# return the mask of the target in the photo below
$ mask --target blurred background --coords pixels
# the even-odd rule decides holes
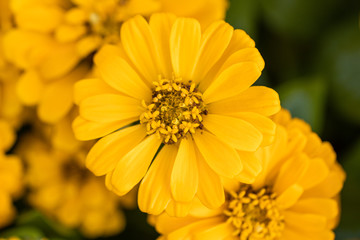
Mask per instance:
[[[338,240],[351,240],[360,239],[360,0],[231,0],[227,17],[227,21],[236,28],[244,29],[255,41],[258,48],[264,57],[266,65],[263,73],[257,84],[269,86],[275,89],[279,92],[283,107],[289,109],[293,116],[301,118],[310,123],[314,131],[318,133],[322,139],[331,142],[338,155],[338,160],[343,166],[347,173],[347,179],[342,195],[342,216],[340,224],[336,232]],[[77,231],[68,229],[46,218],[37,211],[30,211],[20,216],[15,224],[2,232],[9,236],[14,232],[18,236],[24,235],[37,237],[44,235],[56,239],[84,239]],[[126,229],[120,235],[105,239],[155,239],[158,234],[147,224],[146,215],[136,210],[125,210],[127,221]],[[19,207],[24,203],[18,202]]]
[[[310,123],[314,131],[318,133],[322,139],[331,142],[338,156],[338,160],[343,166],[348,175],[342,194],[342,215],[340,224],[336,232],[336,240],[360,239],[360,20],[360,0],[232,0],[227,16],[227,21],[236,28],[241,28],[247,31],[256,43],[265,60],[265,69],[260,80],[257,84],[269,86],[277,90],[280,95],[282,106],[289,109],[292,115],[303,119]]]

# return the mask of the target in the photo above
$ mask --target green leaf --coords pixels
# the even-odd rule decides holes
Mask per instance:
[[[38,240],[45,236],[44,235],[42,231],[36,228],[32,227],[17,227],[8,230],[3,233],[0,234],[1,237],[5,237],[7,238],[16,236],[17,237],[28,240]]]
[[[303,119],[310,124],[315,132],[320,133],[322,130],[324,118],[324,113],[326,93],[326,85],[322,77],[309,77],[305,78],[295,79],[284,83],[278,87],[278,94],[279,92],[282,107],[289,109],[293,117],[297,117]]]

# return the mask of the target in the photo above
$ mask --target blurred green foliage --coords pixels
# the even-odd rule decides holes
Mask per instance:
[[[338,159],[347,172],[347,179],[342,196],[343,208],[342,219],[337,232],[337,240],[360,239],[360,86],[360,29],[359,24],[360,0],[231,0],[227,20],[233,27],[245,29],[255,41],[266,62],[266,66],[262,76],[257,84],[267,85],[276,89],[280,94],[282,105],[290,110],[293,116],[305,119],[322,138],[332,143],[338,155]],[[54,239],[83,239],[78,232],[67,228],[48,219],[36,211],[29,211],[21,215],[16,223],[1,232],[0,236],[29,236],[36,240],[44,236]],[[135,210],[125,212],[127,219],[127,226],[125,231],[118,236],[102,239],[156,239],[157,233],[147,224],[146,215]]]
[[[341,223],[337,230],[337,239],[341,240],[360,239],[360,102],[360,28],[359,24],[360,8],[360,1],[356,0],[233,0],[230,5],[228,17],[228,22],[239,28],[246,30],[255,41],[266,62],[264,73],[266,81],[261,82],[279,91],[282,106],[289,109],[292,115],[306,120],[323,139],[332,143],[338,155],[338,159],[348,173],[342,196],[343,208]]]

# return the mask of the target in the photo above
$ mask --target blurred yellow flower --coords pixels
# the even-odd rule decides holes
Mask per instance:
[[[14,127],[19,125],[21,121],[20,115],[22,111],[22,105],[19,99],[16,95],[16,82],[20,75],[20,71],[16,67],[11,64],[5,59],[3,45],[3,38],[4,34],[12,28],[11,18],[10,11],[8,7],[8,0],[0,0],[0,118],[4,119],[11,123]]]
[[[6,121],[0,120],[0,186],[0,228],[6,226],[12,221],[15,216],[16,210],[12,204],[12,200],[19,197],[22,192],[23,186],[23,169],[21,160],[17,156],[13,155],[5,155],[5,152],[12,146],[15,139],[15,135],[12,128]]]
[[[235,30],[228,24],[222,21],[215,22],[202,32],[198,21],[190,18],[178,18],[170,14],[155,14],[150,17],[149,23],[141,16],[134,17],[123,24],[121,31],[121,42],[118,46],[106,45],[95,57],[95,62],[100,74],[99,78],[80,81],[75,86],[75,100],[79,105],[80,116],[75,120],[73,125],[77,139],[84,140],[101,138],[91,150],[87,158],[86,165],[96,176],[106,175],[106,186],[121,196],[125,194],[144,178],[140,186],[138,202],[141,210],[153,214],[160,214],[165,208],[170,214],[180,216],[186,214],[192,200],[197,195],[203,203],[210,207],[219,207],[224,201],[223,189],[219,176],[224,176],[246,182],[251,182],[261,169],[261,162],[256,158],[254,153],[260,146],[269,145],[273,140],[276,125],[267,117],[280,110],[278,94],[274,90],[264,87],[255,87],[251,86],[259,77],[264,66],[264,62],[252,39],[242,30]]]
[[[343,170],[335,159],[335,154],[330,144],[326,142],[322,142],[316,134],[312,132],[308,124],[298,119],[292,119],[287,111],[283,111],[274,118],[278,124],[274,143],[270,146],[259,149],[257,153],[264,163],[264,169],[252,184],[244,184],[231,180],[225,180],[226,192],[226,202],[220,209],[208,209],[198,203],[194,204],[187,218],[178,218],[170,217],[165,213],[159,216],[150,218],[156,227],[157,231],[164,235],[159,239],[213,239],[294,240],[327,240],[334,239],[334,234],[331,230],[335,227],[334,220],[338,218],[339,208],[336,198],[341,190],[345,177]]]
[[[71,72],[75,72],[74,68],[80,63],[84,63],[89,70],[93,64],[92,57],[104,43],[115,43],[119,41],[119,34],[122,23],[129,18],[138,14],[148,16],[152,13],[162,11],[175,12],[180,15],[198,17],[203,22],[204,26],[215,20],[224,19],[227,6],[227,0],[197,0],[176,2],[172,0],[66,0],[59,1],[55,0],[46,1],[30,0],[25,1],[19,0],[10,0],[10,4],[16,23],[16,29],[7,33],[4,39],[4,52],[7,59],[25,71],[19,82],[17,94],[25,105],[39,105],[38,113],[41,120],[50,123],[56,122],[66,115],[69,110],[69,103],[72,99],[68,95],[67,89],[60,82]],[[50,100],[49,94],[53,96]]]
[[[94,237],[115,235],[123,230],[125,226],[125,219],[120,207],[134,207],[135,203],[135,195],[133,194],[120,198],[106,189],[103,183],[104,179],[96,177],[87,170],[84,165],[85,153],[88,149],[89,143],[78,144],[76,149],[66,149],[67,144],[53,145],[49,144],[49,139],[42,137],[36,137],[32,134],[21,139],[20,145],[17,150],[23,157],[27,165],[27,169],[25,177],[26,183],[30,190],[28,197],[29,203],[44,213],[65,225],[72,228],[79,228],[82,233],[88,237]],[[71,129],[62,129],[69,132],[64,135],[71,135]]]

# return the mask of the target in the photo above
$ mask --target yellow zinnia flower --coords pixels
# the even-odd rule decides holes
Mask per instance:
[[[20,140],[20,146],[17,150],[23,157],[27,165],[27,169],[25,177],[26,183],[29,188],[29,192],[28,199],[31,205],[40,210],[48,216],[71,228],[79,228],[82,233],[88,237],[94,237],[115,235],[123,230],[125,226],[125,218],[122,211],[119,207],[134,207],[135,203],[135,195],[129,195],[123,198],[119,198],[114,194],[106,189],[103,183],[104,179],[96,177],[87,170],[84,165],[85,155],[89,143],[83,144],[78,144],[76,149],[68,149],[65,143],[61,144],[49,145],[49,138],[37,137],[33,134]],[[66,129],[62,128],[69,133],[62,133],[65,135],[71,135],[71,128]]]
[[[335,159],[335,154],[330,144],[326,142],[322,142],[316,134],[312,132],[308,124],[298,119],[290,119],[289,112],[283,111],[275,117],[278,124],[274,143],[270,146],[259,149],[257,153],[264,163],[264,169],[252,184],[243,184],[236,181],[226,181],[226,203],[218,209],[208,209],[198,203],[194,204],[187,218],[178,218],[170,217],[165,213],[156,217],[152,216],[150,219],[158,231],[163,235],[160,239],[230,239],[234,240],[239,239],[245,240],[249,239],[258,240],[330,240],[335,238],[332,230],[335,226],[334,221],[339,216],[339,206],[337,200],[338,195],[343,185],[345,175],[342,169]]]
[[[64,78],[71,78],[77,70],[73,70],[81,63],[90,69],[93,64],[92,57],[103,44],[119,42],[119,35],[120,27],[125,20],[139,14],[147,16],[154,12],[165,11],[175,12],[180,15],[198,17],[203,22],[204,26],[215,20],[224,18],[227,5],[227,0],[197,0],[176,2],[172,0],[66,0],[59,1],[55,0],[46,1],[32,0],[24,1],[20,0],[9,0],[17,28],[7,33],[4,40],[5,52],[7,59],[25,71],[18,84],[17,93],[24,104],[31,106],[38,106],[38,114],[40,119],[49,123],[54,123],[65,117],[69,110],[69,101],[73,100],[69,94],[69,88],[64,85]]]
[[[106,175],[107,187],[120,195],[126,194],[144,177],[139,190],[139,207],[143,211],[159,215],[165,208],[173,215],[184,215],[196,194],[208,207],[219,207],[224,201],[223,189],[219,175],[238,179],[244,182],[251,182],[261,169],[261,162],[253,154],[260,146],[271,144],[275,133],[275,124],[267,117],[280,110],[278,94],[271,89],[264,87],[250,87],[260,75],[265,64],[252,39],[243,30],[235,30],[228,24],[222,21],[215,22],[202,33],[199,21],[189,18],[178,18],[169,14],[155,14],[150,17],[149,23],[141,16],[134,17],[123,24],[121,31],[121,44],[116,46],[108,45],[101,50],[95,58],[95,63],[100,73],[101,78],[79,81],[75,87],[75,100],[80,106],[80,115],[74,122],[75,135],[82,140],[101,138],[88,154],[86,165],[95,175]]]

